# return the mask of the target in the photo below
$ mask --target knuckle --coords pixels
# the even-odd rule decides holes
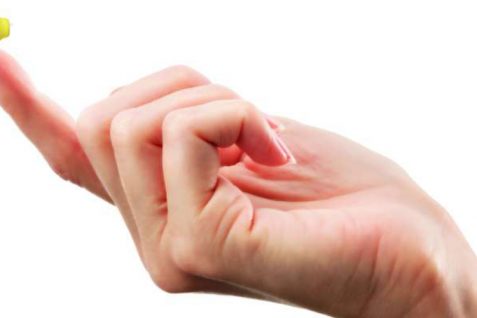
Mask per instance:
[[[158,255],[155,250],[153,251],[149,251],[146,249],[142,259],[144,265],[150,277],[154,284],[162,290],[169,293],[179,293],[187,291],[187,287],[184,284],[184,278],[183,274],[179,273],[177,269],[168,261]]]
[[[174,244],[172,252],[173,259],[177,267],[182,271],[186,273],[193,274],[197,274],[201,256],[200,250],[198,244],[192,240],[188,238],[182,238],[177,240]]]
[[[178,110],[170,112],[165,116],[163,124],[163,129],[164,137],[166,138],[183,136],[184,132],[185,132],[191,129],[193,125],[192,117],[187,109],[181,109],[183,110]]]
[[[207,88],[211,93],[212,94],[216,95],[220,98],[225,99],[230,99],[237,98],[238,94],[229,88],[220,84],[209,84],[208,86],[207,84]]]
[[[81,147],[77,141],[73,140],[65,147],[54,156],[49,159],[48,162],[53,172],[64,180],[69,181],[80,186],[84,186],[81,183],[81,177],[78,170],[72,163],[76,162],[80,158],[84,157],[85,155]]]
[[[76,175],[72,174],[70,169],[69,168],[68,163],[65,159],[60,161],[58,160],[49,164],[54,173],[62,179],[66,181],[70,181],[76,184],[79,182],[76,179]]]
[[[119,146],[123,144],[130,144],[131,140],[135,139],[135,134],[136,130],[134,127],[134,113],[135,115],[134,109],[132,109],[121,112],[114,117],[111,123],[110,133],[111,141],[115,146]]]
[[[166,275],[164,274],[166,273],[158,272],[149,272],[149,274],[152,280],[156,286],[167,293],[174,294],[186,292],[187,290],[186,288]]]
[[[163,291],[170,294],[175,294],[187,292],[188,291],[181,286],[173,282],[166,278],[160,277],[154,278],[153,276],[153,281],[155,285]]]
[[[79,138],[82,143],[87,143],[95,141],[100,137],[102,132],[106,130],[107,124],[103,117],[99,113],[97,109],[101,105],[96,105],[89,107],[81,113],[77,121],[76,126],[77,133]]]
[[[88,109],[83,110],[79,116],[76,122],[76,129],[81,138],[82,137],[90,132],[90,129],[95,125],[92,125],[91,120],[93,117],[90,108],[86,108]]]
[[[207,79],[201,74],[192,68],[188,66],[184,65],[177,65],[170,67],[166,70],[174,75],[178,82],[184,83],[190,85],[190,86],[200,84],[206,83]]]
[[[242,100],[241,102],[242,106],[246,111],[248,113],[255,113],[257,111],[257,107],[252,103],[248,101]]]
[[[243,119],[244,118],[248,117],[257,112],[257,110],[256,106],[252,103],[248,101],[242,100],[237,100],[236,102],[235,100],[236,106],[237,108],[241,115]]]
[[[218,262],[218,258],[212,257],[211,253],[212,249],[206,247],[205,242],[201,242],[200,236],[191,236],[175,240],[171,253],[173,261],[179,270],[190,275],[201,276],[212,278],[219,277]]]

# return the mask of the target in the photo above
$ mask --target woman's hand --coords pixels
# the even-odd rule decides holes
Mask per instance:
[[[0,101],[27,135],[62,176],[115,203],[121,211],[136,243],[144,264],[159,287],[170,292],[205,291],[244,295],[288,302],[315,310],[341,316],[388,317],[417,316],[447,317],[468,316],[475,310],[475,256],[446,212],[430,198],[393,162],[342,137],[286,119],[266,116],[227,88],[210,83],[205,77],[186,67],[173,67],[140,80],[116,91],[108,98],[84,111],[76,125],[48,100],[36,92],[10,58],[3,54],[0,58]]]

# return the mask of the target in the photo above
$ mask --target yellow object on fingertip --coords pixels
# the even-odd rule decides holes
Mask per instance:
[[[0,40],[2,40],[10,36],[10,23],[8,19],[6,18],[1,18],[0,16]]]

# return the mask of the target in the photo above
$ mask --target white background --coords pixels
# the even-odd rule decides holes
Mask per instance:
[[[84,0],[80,1],[48,0],[0,0],[0,11],[13,21],[12,37],[0,45],[20,60],[40,88],[59,102],[75,117],[86,106],[102,98],[115,88],[172,64],[188,64],[198,69],[215,81],[231,87],[266,111],[296,119],[343,134],[395,159],[435,198],[449,210],[475,250],[477,246],[477,152],[476,148],[477,124],[477,3],[472,1],[208,1]],[[158,290],[150,281],[139,261],[122,221],[114,208],[54,176],[40,157],[5,114],[0,113],[0,317],[208,317],[316,317],[313,313],[284,306],[235,298],[198,295],[168,295]]]

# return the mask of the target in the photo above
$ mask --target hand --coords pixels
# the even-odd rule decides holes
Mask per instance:
[[[24,131],[62,175],[84,185],[93,192],[113,201],[121,210],[148,270],[158,286],[170,292],[211,291],[275,299],[340,316],[389,317],[416,316],[470,316],[475,309],[475,256],[446,212],[430,198],[394,163],[342,137],[283,118],[269,118],[226,88],[211,84],[201,75],[185,67],[167,69],[123,88],[84,112],[77,125],[78,141],[73,125],[19,77],[18,69],[8,57],[0,55],[0,100]],[[51,145],[60,145],[57,152]]]

